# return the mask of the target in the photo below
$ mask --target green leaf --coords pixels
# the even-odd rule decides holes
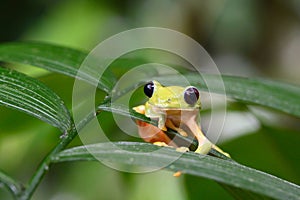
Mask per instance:
[[[99,80],[92,75],[97,73],[91,70],[89,73],[83,72],[78,70],[84,60],[88,54],[82,51],[76,50],[69,48],[64,47],[40,42],[36,43],[32,42],[23,43],[19,42],[20,43],[5,43],[0,45],[0,61],[11,63],[15,63],[26,64],[38,67],[54,72],[60,73],[68,76],[75,77],[79,79],[84,80],[92,84],[98,84],[98,88],[108,92],[112,89],[115,81],[114,76],[108,71],[105,72],[108,73]]]
[[[237,188],[233,186],[224,184],[225,183],[220,183],[220,187],[221,186],[235,199],[242,200],[246,199],[249,200],[269,200],[274,198],[269,197],[259,194],[255,193],[239,188]]]
[[[89,73],[81,73],[77,74],[78,69],[88,53],[68,48],[44,43],[8,43],[0,45],[0,61],[27,64],[43,68],[47,70],[60,73],[87,81],[93,84],[98,81],[92,76],[93,72]],[[300,117],[300,105],[299,101],[300,97],[300,87],[275,81],[253,78],[248,78],[229,76],[222,76],[225,87],[226,95],[242,102],[255,104],[264,106],[288,113],[295,116]],[[187,74],[186,77],[190,80],[191,84],[203,89],[204,90],[208,90],[203,78],[203,77],[211,83],[215,80],[217,76],[201,74],[204,77]],[[98,87],[107,92],[111,91],[115,82],[114,76],[110,73],[100,79]],[[210,92],[221,93],[223,92],[218,82],[214,84],[210,84],[209,87]],[[176,81],[173,76],[166,76],[156,78],[172,81]],[[134,59],[129,62],[127,58],[124,62],[126,63],[135,61]],[[118,63],[122,66],[122,61]]]
[[[124,106],[124,105],[109,103],[105,103],[100,105],[97,107],[97,112],[99,113],[102,111],[106,111],[115,113],[121,115],[134,118],[134,119],[139,120],[153,124],[153,120],[152,122],[151,119],[142,114],[136,112],[132,109],[129,110],[128,107]]]
[[[289,114],[300,117],[300,87],[293,85],[276,81],[269,80],[265,79],[259,79],[247,78],[228,76],[224,76],[223,78],[225,85],[226,90],[226,94],[228,94],[232,97],[240,101],[248,103],[252,103],[282,111]]]
[[[77,147],[65,150],[52,157],[52,162],[80,161],[87,161],[96,160],[94,155],[108,162],[118,163],[130,166],[160,167],[160,162],[168,162],[173,163],[165,168],[174,172],[181,171],[184,173],[203,177],[217,181],[217,182],[240,188],[277,199],[297,199],[300,195],[300,187],[294,184],[276,177],[260,171],[241,165],[237,163],[209,156],[204,156],[191,152],[184,153],[183,155],[172,148],[158,147],[154,145],[147,143],[121,142],[115,143],[102,143]],[[116,150],[114,145],[123,150],[125,151]],[[155,151],[159,149],[161,151]],[[89,153],[91,151],[93,155]]]
[[[63,132],[69,129],[71,124],[70,115],[62,100],[52,91],[46,86],[37,80],[15,71],[0,67],[0,104],[26,113],[33,116],[54,126],[58,128]]]

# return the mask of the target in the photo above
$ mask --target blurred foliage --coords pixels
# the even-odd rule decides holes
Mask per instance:
[[[178,0],[130,1],[64,0],[58,1],[42,0],[44,1],[28,0],[21,1],[1,0],[0,22],[2,29],[0,36],[0,42],[24,40],[34,40],[45,41],[89,50],[111,35],[130,28],[146,26],[160,26],[180,31],[197,40],[210,54],[222,73],[254,77],[269,77],[293,83],[300,83],[299,75],[300,71],[300,5],[300,1],[264,0],[222,0],[200,1],[192,0],[182,1]],[[184,176],[177,179],[172,177],[170,172],[157,172],[149,174],[129,174],[115,171],[97,163],[85,162],[87,163],[64,163],[54,165],[34,195],[33,199],[139,199],[163,199],[167,197],[171,199],[232,199],[226,192],[214,182],[190,176]],[[299,119],[268,111],[266,117],[262,118],[254,113],[261,125],[259,130],[226,141],[220,146],[232,154],[233,158],[243,164],[272,174],[300,185],[300,155],[297,147],[299,143]],[[15,178],[25,182],[32,175],[41,159],[56,145],[60,135],[58,130],[38,120],[16,111],[0,107],[0,168]],[[32,73],[33,68],[18,66],[24,73],[33,75],[52,89],[63,99],[67,107],[71,108],[73,79],[62,75],[46,73]],[[0,199],[11,199],[10,194],[0,188]],[[111,133],[116,132],[110,119],[107,127]],[[69,146],[75,146],[82,143],[77,138]],[[234,121],[230,123],[237,126],[240,121]],[[126,136],[112,136],[116,140]]]

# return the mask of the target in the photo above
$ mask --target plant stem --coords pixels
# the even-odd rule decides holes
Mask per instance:
[[[66,148],[66,147],[77,135],[78,134],[75,127],[74,128],[74,124],[71,129],[68,132],[54,148],[43,160],[39,166],[37,170],[28,183],[25,190],[24,191],[18,198],[18,199],[23,200],[27,200],[30,198],[37,187],[46,173],[49,169],[51,164],[52,157],[61,151]]]
[[[22,186],[19,182],[17,182],[12,178],[7,175],[2,171],[0,169],[0,183],[4,184],[4,187],[5,185],[10,192],[11,192],[15,199],[19,196],[20,196],[20,194],[23,188],[23,184]]]
[[[35,173],[30,180],[26,186],[26,188],[22,194],[17,198],[20,200],[28,200],[32,195],[44,176],[50,168],[52,160],[53,155],[54,156],[61,151],[65,149],[70,142],[78,135],[78,130],[80,130],[93,119],[96,115],[96,114],[92,112],[78,124],[77,129],[77,130],[73,121],[72,119],[72,126],[65,136],[64,134],[62,138],[61,136],[61,140],[54,148],[43,160],[38,167],[37,171]]]

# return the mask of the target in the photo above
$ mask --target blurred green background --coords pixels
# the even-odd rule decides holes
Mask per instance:
[[[46,0],[42,1],[32,0],[1,0],[0,22],[1,26],[0,42],[35,40],[53,43],[85,50],[90,50],[103,40],[114,34],[136,27],[155,26],[174,29],[188,35],[199,42],[209,53],[223,74],[253,77],[265,77],[300,85],[300,0],[214,0],[206,1],[188,0],[184,1],[174,0],[119,1],[75,0]],[[206,179],[184,175],[178,178],[173,178],[171,172],[161,171],[145,174],[129,174],[116,171],[96,162],[73,162],[53,165],[51,169],[34,195],[33,199],[140,199],[232,199],[218,184]],[[300,154],[298,149],[300,138],[300,126],[299,119],[269,110],[249,106],[245,109],[229,109],[223,136],[220,145],[237,161],[246,165],[272,174],[300,185]],[[0,107],[0,168],[15,178],[26,182],[34,172],[38,164],[58,141],[60,134],[58,130],[45,123],[21,113]],[[12,66],[19,70],[39,79],[56,92],[65,101],[67,106],[71,108],[73,78],[23,66]],[[11,197],[5,189],[0,188],[0,199],[10,199]],[[71,145],[80,145],[80,140],[76,139]],[[108,131],[113,132],[114,128],[108,125]]]

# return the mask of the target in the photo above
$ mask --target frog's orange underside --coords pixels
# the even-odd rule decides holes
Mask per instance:
[[[144,141],[152,143],[162,142],[170,146],[177,147],[177,146],[162,130],[155,126],[151,124],[138,120],[136,120],[136,122],[138,126],[138,131],[140,136]],[[140,106],[141,107],[136,107],[134,108],[136,112],[137,112],[144,115],[145,114],[145,110]]]
[[[139,134],[144,141],[152,143],[159,142],[164,142],[167,144],[171,143],[171,139],[161,130],[155,126],[152,125],[148,123],[138,120],[137,121]]]

